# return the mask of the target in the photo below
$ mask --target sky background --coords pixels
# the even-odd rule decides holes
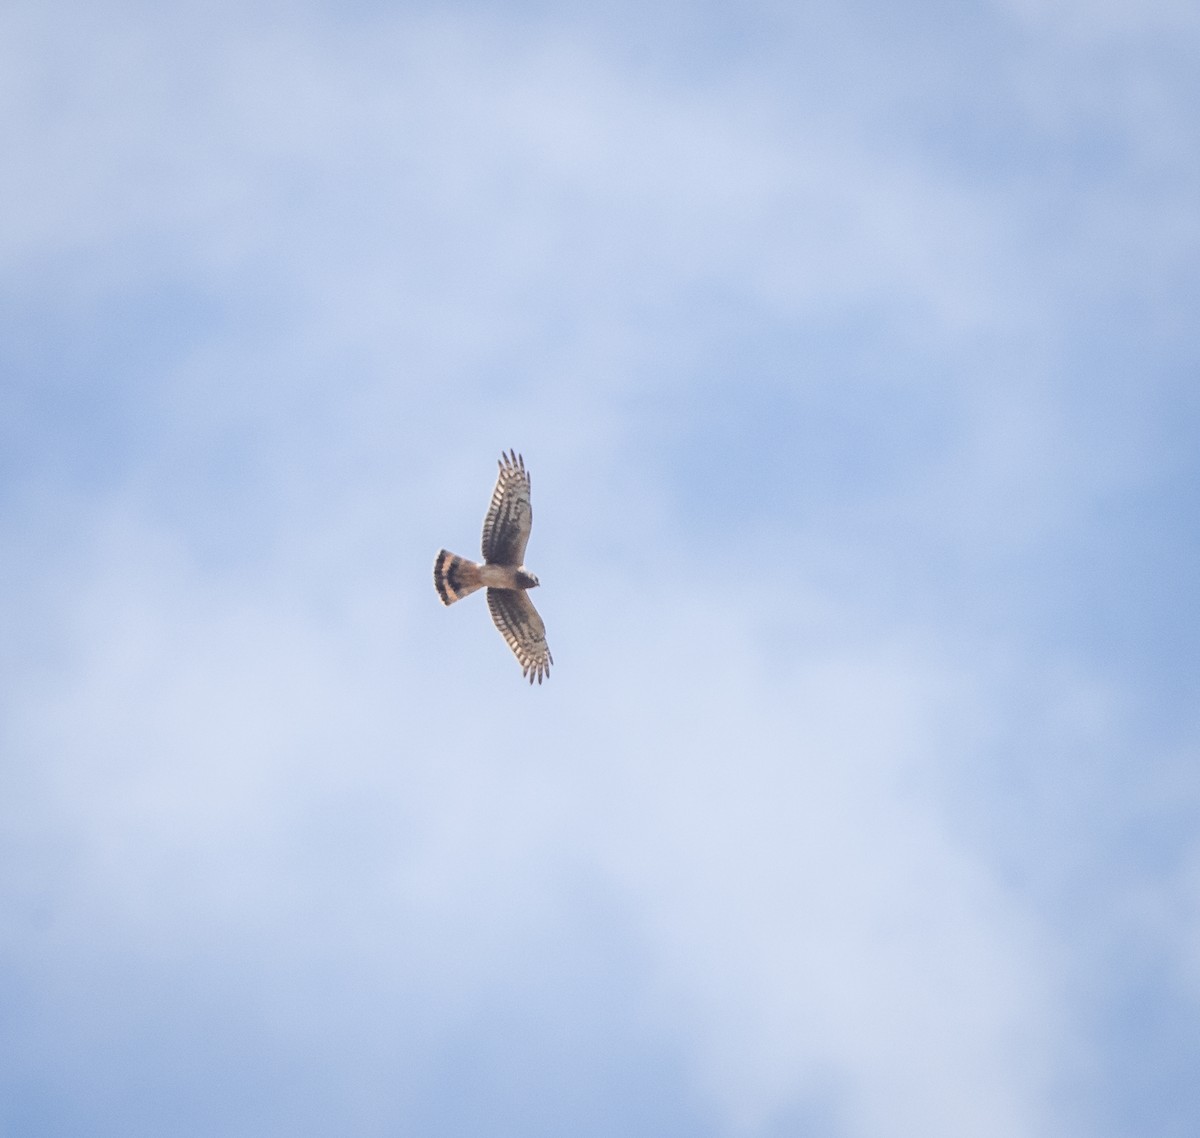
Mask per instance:
[[[12,0],[0,12],[0,1133],[16,1136],[638,1136],[672,1138],[1192,1138],[1200,1123],[1200,13],[1172,0],[696,4],[76,3]],[[473,555],[501,449],[521,450],[532,472],[535,524],[527,558],[557,666],[531,690],[476,597],[443,610],[430,578],[438,547]]]

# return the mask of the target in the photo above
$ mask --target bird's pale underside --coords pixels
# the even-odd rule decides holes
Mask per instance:
[[[541,683],[553,662],[545,637],[545,627],[526,591],[538,585],[538,579],[525,569],[523,562],[532,522],[530,479],[522,457],[512,450],[499,460],[499,475],[484,522],[482,540],[482,563],[475,562],[440,549],[434,565],[434,583],[441,601],[447,606],[479,589],[486,588],[488,606],[496,626],[515,655],[529,681]]]

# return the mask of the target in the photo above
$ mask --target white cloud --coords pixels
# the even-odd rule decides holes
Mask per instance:
[[[1036,1134],[1056,1129],[1037,1074],[1062,1029],[1052,957],[1035,916],[949,835],[937,807],[938,767],[953,760],[955,695],[964,681],[907,648],[811,658],[782,683],[756,663],[735,609],[714,623],[715,600],[700,588],[691,607],[637,602],[604,630],[599,613],[618,602],[611,586],[563,626],[564,663],[551,690],[521,692],[482,611],[384,618],[393,638],[314,613],[303,572],[274,566],[272,594],[199,576],[152,536],[121,525],[108,534],[64,614],[70,669],[25,684],[18,750],[46,756],[33,798],[49,832],[73,852],[64,876],[44,884],[61,954],[136,945],[153,969],[209,968],[218,956],[259,983],[271,1015],[290,1023],[295,984],[322,958],[371,989],[433,1004],[451,1034],[468,1010],[508,986],[528,937],[570,919],[560,891],[576,865],[605,881],[647,953],[655,1018],[690,1054],[696,1085],[736,1132],[755,1133],[830,1075],[851,1132]],[[26,959],[46,940],[11,924],[8,951]],[[642,628],[636,686],[628,683],[620,643]],[[344,1014],[317,1001],[312,1014],[338,1021]]]

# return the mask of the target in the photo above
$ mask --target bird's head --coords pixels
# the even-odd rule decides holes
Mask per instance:
[[[522,567],[518,572],[518,582],[521,588],[528,589],[534,588],[539,586],[539,582],[537,577],[527,571]]]

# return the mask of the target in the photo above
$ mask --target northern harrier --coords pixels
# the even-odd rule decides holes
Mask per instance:
[[[535,678],[540,685],[553,661],[545,638],[545,626],[525,591],[538,586],[538,579],[526,571],[523,560],[532,525],[530,479],[521,456],[512,451],[499,460],[499,474],[482,530],[482,565],[440,549],[434,564],[434,583],[442,603],[447,606],[485,586],[492,619],[532,684]]]

